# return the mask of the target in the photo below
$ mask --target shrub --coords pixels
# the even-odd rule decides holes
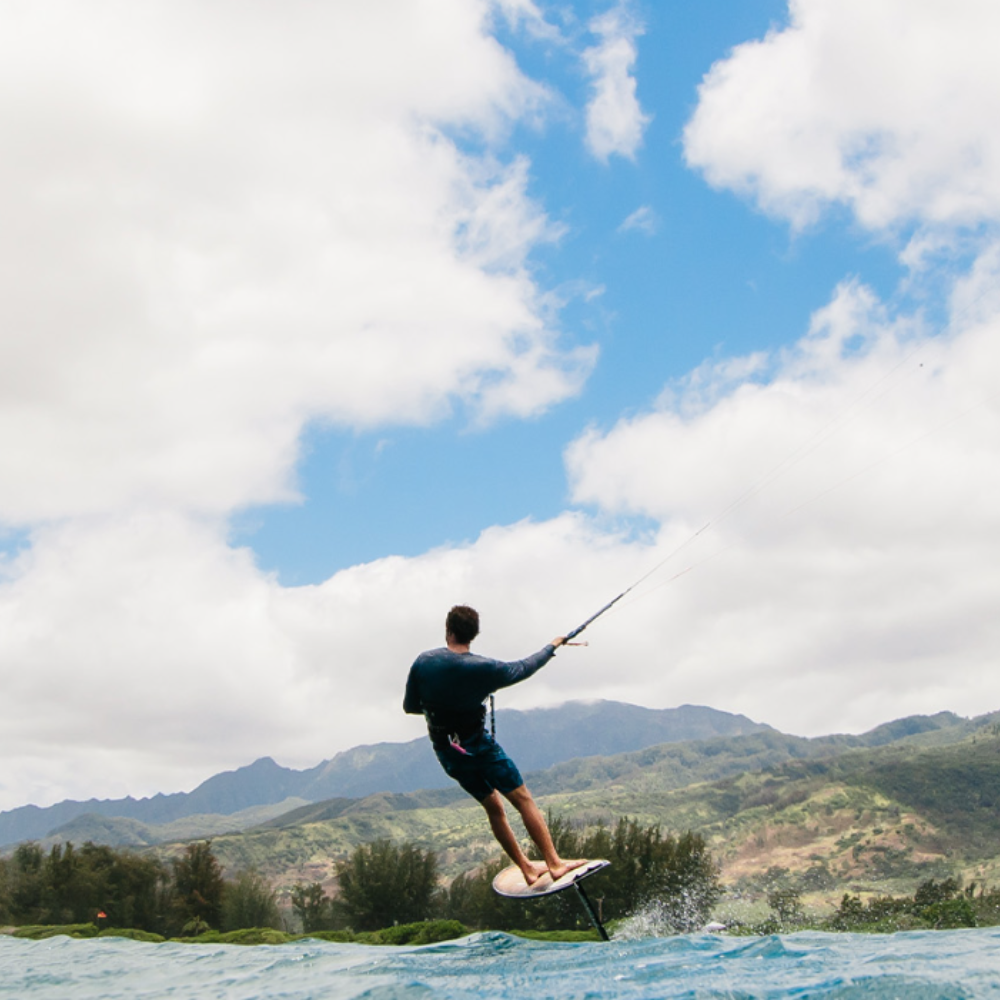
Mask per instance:
[[[437,860],[433,852],[420,849],[411,844],[397,846],[386,840],[379,840],[370,844],[358,846],[349,860],[337,864],[340,894],[336,904],[346,915],[352,927],[357,930],[374,930],[401,922],[413,922],[428,918],[435,900],[437,885]]]
[[[222,906],[222,930],[233,931],[245,928],[269,928],[282,929],[282,923],[276,900],[276,893],[268,882],[254,869],[250,868],[239,873],[235,880],[226,884]]]

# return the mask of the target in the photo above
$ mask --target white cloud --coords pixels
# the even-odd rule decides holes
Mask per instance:
[[[999,635],[991,604],[999,584],[994,555],[1000,542],[1000,524],[993,500],[999,487],[1000,409],[994,386],[1000,370],[1000,275],[991,234],[1000,214],[1000,145],[991,124],[998,114],[998,68],[990,46],[1000,22],[996,5],[972,0],[951,4],[841,0],[791,0],[789,26],[736,48],[706,75],[684,137],[686,158],[714,185],[747,193],[765,210],[804,227],[834,204],[846,205],[863,226],[880,233],[904,232],[908,240],[899,257],[925,289],[952,282],[951,323],[934,338],[910,317],[893,317],[865,287],[848,281],[816,315],[809,333],[791,351],[706,364],[666,392],[656,410],[580,439],[567,453],[578,499],[613,511],[639,511],[690,538],[714,514],[714,524],[683,548],[676,564],[700,566],[683,580],[693,617],[678,640],[676,677],[714,681],[749,713],[791,730],[858,729],[894,713],[950,709],[972,715],[1000,705],[1000,690],[990,665]],[[971,250],[979,255],[969,275],[956,281],[942,262]]]
[[[0,709],[0,808],[79,796],[140,794],[189,788],[212,773],[269,754],[288,766],[309,766],[351,745],[417,737],[422,725],[399,711],[406,670],[417,650],[440,643],[443,613],[454,601],[469,601],[484,613],[483,652],[514,659],[578,623],[662,560],[667,562],[588,633],[590,648],[565,651],[529,684],[501,693],[500,706],[528,707],[579,698],[614,698],[652,706],[704,702],[805,734],[861,729],[906,713],[950,709],[972,715],[1000,704],[994,661],[1000,630],[996,616],[1000,423],[1000,305],[987,294],[999,275],[984,266],[955,296],[956,323],[949,339],[924,339],[915,323],[890,320],[872,293],[854,283],[843,286],[797,345],[779,355],[707,365],[664,394],[657,408],[576,440],[566,455],[575,500],[598,511],[488,529],[474,544],[353,567],[316,586],[287,588],[255,567],[249,552],[228,547],[223,523],[164,513],[82,519],[40,529],[0,582],[0,652],[5,687]],[[605,526],[636,512],[658,525],[649,537],[628,538]]]
[[[562,37],[558,28],[546,21],[545,17],[533,0],[492,0],[493,5],[513,29],[524,29],[531,38],[561,42]]]
[[[651,206],[643,205],[631,213],[618,227],[618,232],[623,233],[631,231],[637,231],[649,236],[655,235],[659,227],[659,218]]]
[[[598,593],[605,575],[628,576],[637,564],[571,515],[546,523],[491,529],[473,546],[433,551],[417,559],[388,558],[340,572],[322,585],[286,589],[254,567],[250,552],[228,548],[218,525],[163,514],[104,519],[41,529],[0,590],[0,660],[5,666],[4,697],[0,705],[0,808],[72,797],[138,795],[191,787],[211,774],[269,753],[288,765],[309,766],[351,745],[417,737],[421,721],[402,716],[401,704],[406,672],[418,650],[441,643],[445,610],[457,600],[470,600],[484,608],[484,637],[498,654],[514,658],[542,645],[589,610],[584,597],[564,585],[574,551],[590,551],[586,564],[571,574]],[[530,696],[564,701],[566,673],[554,671]]]
[[[864,226],[877,230],[917,221],[927,227],[966,226],[1000,218],[1000,137],[993,125],[1000,115],[1000,71],[994,43],[1000,28],[1000,8],[990,0],[960,0],[946,5],[930,0],[789,0],[790,24],[760,40],[742,44],[710,69],[700,88],[698,106],[683,135],[687,162],[702,170],[711,184],[750,193],[764,209],[805,226],[832,202],[847,205]]]
[[[716,388],[706,391],[707,371],[665,397],[657,409],[579,438],[566,453],[575,499],[611,515],[643,514],[661,525],[658,550],[676,554],[642,589],[651,593],[618,616],[645,637],[629,637],[622,663],[663,663],[660,672],[639,665],[648,704],[709,701],[795,732],[859,730],[893,715],[949,709],[973,715],[1000,705],[1000,681],[992,670],[1000,626],[991,608],[999,587],[1000,516],[994,501],[1000,490],[1000,398],[995,389],[1000,371],[1000,310],[958,313],[949,339],[923,339],[910,323],[889,323],[870,291],[847,284],[819,314],[806,338],[771,360],[766,381],[733,381],[725,370]],[[667,589],[656,584],[693,567]]]
[[[586,141],[588,149],[597,158],[605,162],[614,154],[633,159],[642,142],[644,131],[651,118],[643,112],[636,95],[636,81],[632,73],[637,57],[636,39],[644,29],[632,14],[628,2],[619,4],[590,22],[590,31],[600,39],[597,45],[585,50],[582,57],[591,81],[592,95],[586,110]]]
[[[465,0],[365,4],[148,2],[41,0],[6,9],[0,41],[0,120],[7,147],[0,173],[0,530],[27,529],[30,547],[0,562],[0,669],[4,686],[0,807],[73,795],[141,793],[181,787],[267,751],[304,765],[354,743],[398,733],[395,686],[409,647],[372,657],[370,624],[343,616],[370,584],[403,571],[392,560],[336,577],[321,588],[285,590],[227,543],[227,518],[234,510],[291,496],[301,432],[311,420],[358,428],[404,423],[428,424],[460,406],[476,421],[535,414],[578,391],[595,361],[595,349],[560,341],[553,298],[535,284],[527,260],[533,248],[560,235],[528,193],[528,163],[500,158],[514,123],[538,118],[550,100],[489,33],[494,4]],[[534,33],[542,30],[533,4],[502,4]]]
[[[578,391],[594,360],[593,351],[561,344],[525,260],[534,246],[557,235],[528,194],[526,165],[495,161],[488,148],[519,116],[534,115],[547,99],[487,32],[488,3],[345,5],[230,3],[87,4],[42,0],[7,18],[0,44],[0,116],[8,152],[0,167],[0,502],[0,520],[25,524],[48,518],[159,506],[212,513],[288,497],[298,437],[306,421],[318,419],[356,427],[436,420],[457,404],[477,414],[536,413]],[[456,130],[487,145],[481,156],[462,149],[449,135]]]
[[[796,346],[774,357],[705,367],[664,395],[657,408],[576,440],[566,454],[575,500],[598,508],[595,518],[577,514],[489,529],[472,545],[442,548],[413,559],[387,558],[340,572],[321,585],[288,589],[255,568],[250,553],[227,546],[222,524],[164,513],[84,520],[40,529],[0,586],[0,660],[6,667],[0,714],[0,808],[72,796],[140,794],[191,787],[210,774],[268,753],[291,766],[309,766],[349,745],[417,737],[422,725],[399,711],[406,670],[417,650],[440,643],[443,613],[455,601],[469,601],[483,612],[482,651],[515,659],[574,625],[665,558],[665,564],[589,631],[590,648],[565,651],[529,684],[501,693],[501,706],[528,707],[578,698],[614,698],[652,706],[704,702],[804,734],[863,729],[894,716],[946,708],[972,715],[1000,704],[1000,681],[994,668],[1000,625],[997,619],[1000,453],[1000,305],[982,293],[991,284],[984,272],[956,295],[956,325],[948,340],[924,338],[915,324],[890,320],[872,293],[853,283],[842,287]],[[637,512],[659,525],[648,538],[629,539],[603,526]]]
[[[319,586],[285,588],[227,543],[225,518],[235,507],[287,495],[301,427],[314,418],[367,427],[395,420],[426,422],[459,404],[481,419],[534,413],[577,390],[595,360],[591,349],[561,344],[525,260],[536,243],[559,235],[529,197],[526,163],[494,160],[489,144],[547,100],[482,28],[496,8],[531,27],[534,4],[291,5],[98,2],[87,6],[50,1],[21,5],[0,42],[0,116],[11,153],[0,164],[0,520],[32,525],[29,549],[0,563],[0,805],[176,790],[266,753],[301,767],[354,744],[418,736],[421,723],[399,712],[404,674],[416,650],[439,643],[442,614],[457,599],[484,611],[483,651],[514,658],[570,627],[671,553],[678,553],[593,629],[588,650],[566,650],[529,685],[504,693],[501,704],[523,707],[600,696],[652,705],[708,703],[805,734],[868,727],[893,715],[946,708],[971,714],[1000,705],[996,674],[998,574],[1000,251],[988,248],[953,292],[948,336],[927,339],[918,321],[893,317],[862,284],[845,282],[791,350],[709,361],[664,391],[655,409],[577,439],[566,454],[575,499],[596,511],[487,530],[474,544],[349,568]],[[688,155],[715,183],[750,190],[766,208],[801,224],[838,200],[872,228],[917,222],[905,260],[930,271],[949,238],[942,228],[996,218],[992,89],[983,51],[993,8],[917,3],[812,3],[795,4],[791,28],[736,50],[708,76],[685,140]],[[638,28],[617,8],[590,26],[603,40],[589,54],[595,80],[613,80],[592,107],[594,155],[634,155],[645,124],[631,78]],[[654,522],[638,541],[606,528],[635,513]],[[484,144],[481,156],[456,144],[456,131]]]

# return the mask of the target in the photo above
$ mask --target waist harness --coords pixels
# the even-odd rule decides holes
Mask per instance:
[[[486,705],[480,705],[476,710],[459,712],[425,709],[424,714],[427,723],[429,735],[433,744],[444,743],[459,744],[483,732],[485,728]]]

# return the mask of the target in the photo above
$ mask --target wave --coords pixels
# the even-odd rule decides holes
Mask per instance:
[[[111,938],[80,940],[57,938],[38,941],[0,937],[0,996],[29,1000],[116,1000],[177,1000],[254,1000],[281,997],[285,1000],[415,1000],[419,998],[476,998],[480,1000],[598,1000],[667,1000],[671,998],[778,1000],[782,998],[957,1000],[1000,997],[1000,931],[993,928],[877,935],[806,933],[747,939],[701,934],[597,943],[564,943],[533,941],[493,932],[421,947],[379,947],[308,940],[273,946],[154,944]]]

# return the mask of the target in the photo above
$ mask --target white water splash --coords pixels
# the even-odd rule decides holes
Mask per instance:
[[[686,892],[668,899],[655,899],[648,901],[618,924],[613,934],[614,940],[634,940],[653,937],[663,937],[694,932],[705,928],[707,906],[702,894],[690,894]]]

